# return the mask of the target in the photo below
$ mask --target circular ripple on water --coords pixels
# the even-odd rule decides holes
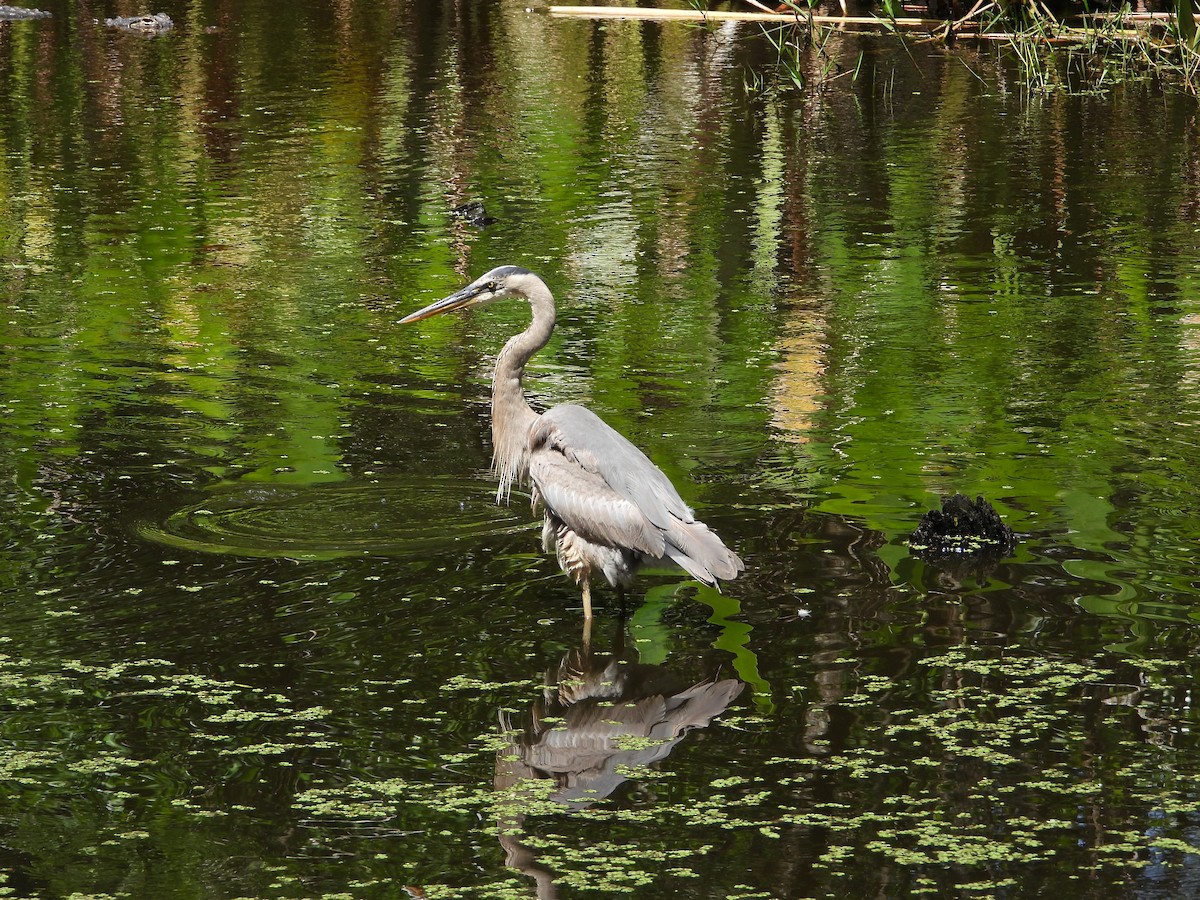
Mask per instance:
[[[301,486],[258,484],[215,493],[205,501],[171,513],[163,522],[137,522],[134,530],[145,539],[179,549],[244,556],[323,559],[349,555],[411,555],[457,544],[526,530],[535,524],[519,503],[515,509],[494,504],[494,489],[482,481],[449,479],[399,479],[369,483],[344,483]]]

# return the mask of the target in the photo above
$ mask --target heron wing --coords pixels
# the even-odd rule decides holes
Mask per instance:
[[[663,532],[651,523],[632,502],[613,491],[597,473],[589,471],[557,450],[542,445],[530,453],[529,475],[538,499],[571,530],[587,540],[607,546],[632,549],[656,557],[662,556],[666,550]]]
[[[573,404],[562,404],[545,412],[532,428],[532,447],[545,446],[558,452],[584,470],[599,476],[611,490],[631,503],[658,528],[666,530],[672,525],[672,519],[691,524],[694,520],[693,512],[684,502],[666,475],[639,449],[590,410]]]
[[[669,558],[698,580],[713,585],[717,579],[733,579],[745,566],[702,522],[698,522],[664,473],[644,453],[588,409],[566,403],[544,413],[530,429],[530,479],[544,503],[574,532],[600,543],[637,550],[653,558]]]

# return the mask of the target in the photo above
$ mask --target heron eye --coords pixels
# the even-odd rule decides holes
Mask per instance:
[[[490,292],[496,292],[498,288],[497,282],[492,281],[488,283],[487,288]]]

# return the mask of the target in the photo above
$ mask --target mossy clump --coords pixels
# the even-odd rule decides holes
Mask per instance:
[[[992,505],[981,496],[972,501],[960,492],[943,499],[940,510],[930,510],[923,515],[917,528],[908,539],[909,548],[919,555],[939,557],[950,554],[984,554],[1002,556],[1011,552],[1015,545],[1015,537],[1011,528],[1004,523]]]

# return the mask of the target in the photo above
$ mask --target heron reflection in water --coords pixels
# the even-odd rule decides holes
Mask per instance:
[[[743,561],[694,515],[664,473],[641,451],[588,409],[574,404],[558,405],[539,415],[529,406],[521,387],[526,363],[548,342],[555,325],[556,310],[552,294],[540,277],[518,266],[500,266],[455,293],[401,319],[401,324],[506,298],[525,298],[532,308],[532,322],[526,330],[508,340],[497,358],[492,387],[493,466],[499,478],[497,502],[507,499],[514,481],[530,484],[534,507],[544,509],[543,546],[556,554],[560,567],[581,589],[585,621],[591,621],[590,577],[597,572],[619,591],[630,586],[637,568],[648,563],[674,562],[699,581],[711,587],[744,571]]]
[[[688,681],[666,667],[623,660],[620,645],[610,654],[593,654],[586,640],[582,649],[564,655],[557,668],[547,671],[543,697],[533,703],[525,728],[514,730],[506,713],[501,713],[500,726],[510,742],[497,752],[494,785],[497,796],[499,839],[506,853],[506,864],[534,879],[540,900],[552,900],[558,896],[554,872],[538,859],[536,851],[521,840],[524,820],[528,815],[558,810],[565,814],[581,810],[611,795],[625,781],[665,759],[689,731],[706,727],[741,694],[746,685],[735,678]],[[538,790],[550,780],[552,791]]]

